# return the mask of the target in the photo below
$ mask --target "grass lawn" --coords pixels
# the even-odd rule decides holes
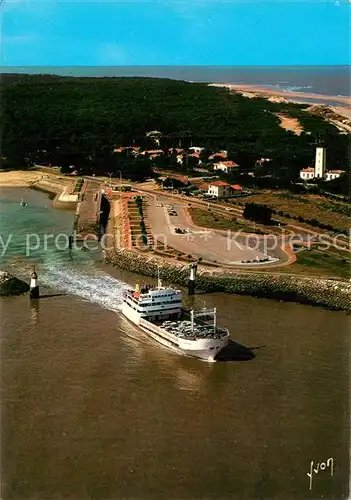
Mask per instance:
[[[297,261],[290,266],[280,268],[278,272],[296,274],[316,275],[321,276],[330,277],[345,278],[347,279],[351,277],[351,258],[338,258],[336,255],[326,254],[321,251],[315,250],[307,251],[309,250],[304,250],[297,253]]]
[[[321,196],[313,194],[294,194],[283,191],[270,191],[266,190],[254,195],[249,196],[244,199],[233,199],[232,203],[242,208],[248,203],[252,202],[261,204],[266,204],[275,210],[284,212],[296,217],[300,216],[306,219],[315,219],[321,223],[345,230],[348,230],[351,224],[350,211],[350,205],[344,202],[331,200]],[[292,224],[296,224],[300,225],[300,223],[290,219],[286,220]]]
[[[236,231],[241,230],[245,232],[251,233],[262,234],[267,234],[269,231],[264,231],[256,227],[252,224],[246,223],[236,219],[233,215],[226,216],[223,214],[220,215],[217,213],[212,212],[207,209],[205,209],[194,207],[189,207],[189,213],[194,223],[195,224],[202,227],[206,227],[212,229],[227,230]]]

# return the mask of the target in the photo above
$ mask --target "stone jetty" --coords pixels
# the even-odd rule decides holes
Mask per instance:
[[[5,271],[0,271],[0,296],[11,296],[20,295],[26,293],[29,289],[29,284],[17,278],[9,273]]]
[[[321,306],[329,309],[351,311],[351,282],[313,277],[306,277],[294,275],[273,274],[239,270],[227,271],[222,269],[208,268],[202,265],[198,265],[196,284],[197,289],[209,292],[220,291],[286,301],[290,301]],[[182,262],[172,261],[127,249],[121,248],[107,254],[106,260],[116,266],[145,276],[156,277],[158,266],[160,266],[160,276],[165,282],[186,286],[189,278],[189,264]]]

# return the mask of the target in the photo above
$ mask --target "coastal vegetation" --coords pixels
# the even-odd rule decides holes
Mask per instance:
[[[297,178],[299,170],[313,161],[315,142],[322,141],[328,149],[328,168],[347,169],[349,157],[348,137],[339,133],[335,127],[320,117],[304,111],[309,105],[271,102],[259,97],[250,99],[222,88],[211,87],[206,84],[154,78],[80,78],[46,75],[18,75],[4,74],[1,83],[2,100],[1,111],[2,159],[4,168],[12,169],[43,162],[61,166],[64,173],[73,165],[78,173],[119,176],[122,171],[123,177],[141,181],[152,174],[152,163],[149,158],[113,152],[115,147],[135,145],[145,148],[155,149],[155,141],[147,131],[161,130],[159,147],[164,150],[173,147],[188,148],[191,144],[204,146],[209,151],[224,149],[228,151],[228,158],[239,163],[241,174],[252,168],[255,162],[262,157],[272,158],[263,168],[263,174],[278,176],[287,181]],[[281,127],[277,113],[294,118],[299,122],[303,130],[299,136]],[[176,155],[154,160],[159,163],[168,162],[179,169],[192,169],[192,158],[182,166],[177,165]],[[337,189],[345,189],[345,182],[339,183]],[[332,181],[327,187],[333,188]]]
[[[296,253],[297,260],[291,266],[279,268],[279,273],[287,274],[299,274],[313,276],[333,277],[336,278],[349,279],[350,275],[350,268],[351,260],[336,254],[329,254],[324,251],[312,248],[311,250],[305,249]]]
[[[272,208],[272,214],[280,219],[286,219],[290,224],[311,226],[317,228],[328,231],[347,234],[350,226],[350,208],[349,204],[345,202],[327,199],[323,196],[312,194],[307,194],[301,195],[297,194],[293,194],[287,191],[277,191],[268,190],[247,196],[244,200],[237,198],[233,198],[229,201],[231,206],[235,205],[242,208],[248,203],[263,204]]]
[[[239,231],[257,234],[266,234],[266,232],[254,226],[254,225],[232,216],[232,215],[225,216],[224,213],[220,214],[211,210],[197,207],[189,207],[188,210],[192,220],[195,225],[212,229],[224,230]]]
[[[73,191],[74,195],[75,194],[80,192],[84,183],[84,182],[83,178],[79,178],[77,181]]]

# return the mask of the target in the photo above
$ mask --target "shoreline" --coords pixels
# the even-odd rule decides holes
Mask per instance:
[[[43,187],[39,185],[34,184],[32,185],[28,185],[27,188],[37,191],[43,192],[49,195],[49,199],[52,200],[54,200],[58,195],[58,193],[52,189],[51,188],[51,191],[49,187]],[[17,186],[16,186],[14,187],[19,187]]]
[[[72,180],[65,181],[61,179],[55,174],[49,174],[38,171],[12,170],[14,171],[0,172],[0,188],[8,189],[9,188],[24,188],[42,192],[48,195],[49,199],[52,203],[53,208],[69,210],[76,210],[77,204],[76,202],[70,202],[60,201],[60,197],[70,183],[73,184]]]
[[[331,106],[330,102],[338,103],[342,107],[351,108],[351,98],[346,96],[337,96],[322,94],[317,94],[277,89],[273,89],[259,85],[240,84],[227,82],[228,83],[210,83],[209,86],[221,87],[225,87],[237,92],[244,93],[260,94],[264,97],[271,97],[284,98],[288,101],[299,103],[303,101],[307,103],[314,104],[319,101],[325,105]]]
[[[341,310],[350,312],[349,295],[351,291],[351,284],[345,280],[320,277],[302,276],[275,273],[271,274],[267,272],[261,273],[254,269],[216,269],[205,264],[198,263],[197,289],[206,292],[221,292],[277,300],[287,302],[295,302],[323,307],[332,310]],[[170,283],[187,286],[189,275],[189,262],[175,261],[165,257],[142,252],[114,245],[114,248],[105,253],[105,262],[125,270],[131,271],[141,276],[156,277],[160,265],[161,277]],[[109,226],[115,228],[116,220],[111,216]]]
[[[0,172],[0,188],[29,188],[49,193],[56,195],[61,193],[69,184],[73,184],[74,180],[60,178],[57,174],[51,173],[43,173],[38,170],[33,170],[29,171],[23,170],[12,170],[10,171],[6,171]]]
[[[277,300],[285,302],[292,302],[321,307],[331,310],[351,312],[349,300],[349,295],[351,291],[351,286],[349,282],[335,280],[328,278],[292,276],[288,275],[271,275],[267,273],[258,273],[254,270],[246,271],[239,269],[228,271],[210,269],[200,264],[198,268],[198,274],[195,287],[205,293],[221,292]],[[107,264],[144,276],[155,278],[159,272],[162,279],[169,283],[176,284],[186,287],[189,279],[189,265],[182,262],[174,262],[155,256],[151,256],[125,248],[120,248],[109,252],[104,259]]]
[[[11,170],[9,171],[4,171],[0,172],[0,188],[13,188],[17,187],[24,188],[29,188],[33,184],[37,183],[41,180],[44,175],[37,171],[15,170]]]

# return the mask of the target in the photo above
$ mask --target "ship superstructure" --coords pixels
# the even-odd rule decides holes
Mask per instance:
[[[186,311],[182,307],[182,295],[181,291],[172,287],[163,287],[159,278],[157,288],[146,285],[140,288],[137,284],[134,290],[130,289],[124,292],[122,313],[131,321],[138,326],[152,338],[167,347],[187,355],[197,357],[207,361],[214,361],[217,354],[229,343],[229,333],[227,329],[217,327],[216,320],[216,309],[206,309]]]

